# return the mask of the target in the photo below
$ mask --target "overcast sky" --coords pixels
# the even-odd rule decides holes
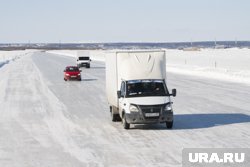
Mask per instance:
[[[0,43],[31,42],[122,42],[169,42],[192,41],[235,40],[250,40],[250,0],[0,0]]]

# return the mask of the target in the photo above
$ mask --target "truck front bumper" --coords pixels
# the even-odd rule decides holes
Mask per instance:
[[[132,124],[150,124],[159,123],[172,122],[173,120],[173,112],[169,112],[171,111],[167,112],[163,112],[159,115],[161,116],[155,117],[145,117],[145,115],[139,112],[133,113],[127,113],[125,114],[127,123]]]
[[[83,67],[89,66],[91,64],[87,62],[85,63],[79,63],[78,66]]]

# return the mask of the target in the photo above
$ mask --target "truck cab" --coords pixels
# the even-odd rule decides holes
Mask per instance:
[[[130,124],[137,124],[158,123],[166,123],[167,128],[172,128],[173,124],[173,113],[172,104],[170,96],[176,96],[176,91],[177,90],[173,89],[171,95],[169,92],[166,85],[164,80],[156,79],[134,80],[122,81],[120,89],[117,93],[119,104],[119,114],[122,119],[122,122],[125,129],[128,129],[130,126]]]
[[[90,63],[91,61],[90,56],[90,52],[87,50],[78,50],[77,53],[77,58],[76,63],[79,68],[82,67],[90,68]]]
[[[78,68],[83,67],[90,68],[90,64],[91,60],[89,56],[78,56],[77,59],[77,64]]]

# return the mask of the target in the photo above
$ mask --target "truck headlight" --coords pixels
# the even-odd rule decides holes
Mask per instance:
[[[130,108],[130,112],[139,112],[139,111],[138,107],[134,105],[130,105],[129,110]]]
[[[165,111],[172,111],[172,108],[171,103],[169,103],[165,105],[164,110]]]
[[[82,75],[80,74],[79,72],[78,76]]]
[[[69,74],[66,74],[66,76],[69,76]]]

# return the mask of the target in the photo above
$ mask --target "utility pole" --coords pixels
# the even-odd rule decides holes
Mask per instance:
[[[59,49],[61,49],[61,40],[59,40]]]

